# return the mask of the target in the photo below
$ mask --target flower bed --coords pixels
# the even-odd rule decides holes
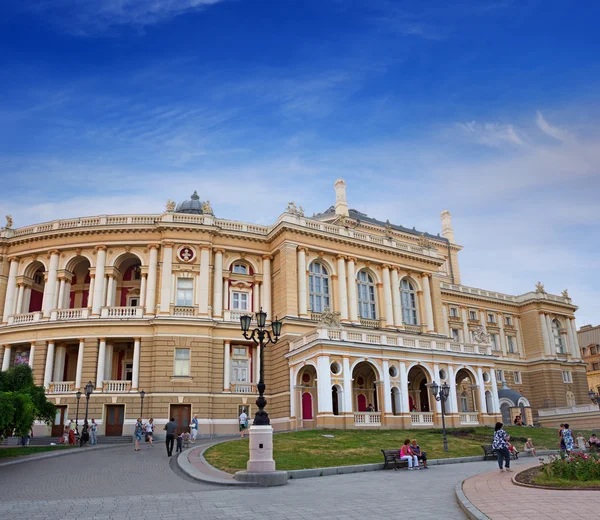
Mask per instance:
[[[526,470],[516,475],[515,479],[518,483],[548,488],[573,489],[600,489],[600,458],[598,454],[574,453],[570,455],[563,454],[556,456],[550,456],[548,463],[541,459],[542,465]]]

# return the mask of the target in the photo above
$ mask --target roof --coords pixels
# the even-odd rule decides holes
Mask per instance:
[[[505,398],[513,402],[513,406],[518,406],[519,401],[522,396],[522,394],[515,390],[508,388],[504,382],[503,388],[498,391],[498,398]]]
[[[424,236],[428,238],[444,242],[449,244],[449,240],[438,233],[437,235],[433,235],[427,232],[418,231],[414,226],[412,229],[400,225],[392,224],[388,221],[384,222],[380,220],[370,217],[366,214],[354,209],[349,209],[349,218],[362,222],[368,223],[380,226],[384,228],[388,226],[393,230],[417,236]],[[335,210],[335,206],[330,206],[325,212],[313,215],[313,218],[320,220],[324,220],[336,216]]]

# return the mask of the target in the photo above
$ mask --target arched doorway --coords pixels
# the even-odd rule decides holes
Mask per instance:
[[[339,415],[339,389],[337,385],[332,386],[332,406],[333,414],[335,415]]]
[[[297,404],[299,401],[300,410],[299,417],[302,427],[310,428],[314,426],[314,415],[317,404],[317,376],[316,369],[311,365],[306,365],[299,371],[296,382],[297,393],[296,394]]]
[[[302,420],[313,420],[313,412],[312,393],[306,391],[302,393]]]
[[[429,382],[426,371],[421,366],[415,366],[410,369],[408,376],[409,407],[411,411],[422,412],[428,412],[432,411],[430,405],[429,390],[428,386]]]
[[[396,387],[392,387],[391,391],[392,413],[395,415],[400,415],[402,411],[401,408],[401,397],[400,390]]]
[[[492,395],[491,393],[488,389],[485,393],[486,411],[487,414],[492,414],[493,412],[493,406]]]
[[[21,305],[21,309],[15,308],[15,314],[34,312],[38,312],[42,310],[44,290],[45,290],[45,267],[40,261],[35,261],[26,268],[25,277],[29,279],[30,285],[25,287],[23,301]]]
[[[114,265],[116,269],[114,282],[113,295],[107,295],[107,306],[134,307],[141,306],[141,263],[138,257],[130,253],[128,253],[118,258]],[[111,298],[112,303],[109,303],[109,298]]]
[[[354,402],[355,410],[362,412],[367,411],[370,405],[374,411],[380,411],[379,407],[376,383],[378,379],[376,371],[371,363],[364,361],[357,364],[354,368],[352,374],[353,382]]]
[[[510,410],[511,406],[507,403],[503,402],[500,407],[501,412],[502,416],[502,420],[505,425],[511,425],[511,414]]]
[[[456,394],[459,398],[459,408],[461,413],[472,413],[476,411],[476,396],[475,392],[477,388],[474,377],[469,371],[462,367],[456,374]]]
[[[67,267],[67,269],[72,275],[68,290],[68,299],[63,306],[65,308],[78,309],[91,307],[93,298],[90,294],[91,283],[90,270],[90,263],[87,258],[80,256],[71,261]],[[66,296],[67,291],[64,292]]]

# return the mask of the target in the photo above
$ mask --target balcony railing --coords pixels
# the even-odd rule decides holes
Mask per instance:
[[[74,380],[69,382],[50,382],[48,393],[69,393],[74,391],[75,384]]]
[[[360,322],[363,327],[368,328],[375,329],[379,329],[381,325],[380,321],[376,319],[368,319],[360,318]]]
[[[103,381],[103,391],[111,393],[123,393],[131,391],[131,381]]]
[[[232,383],[231,386],[231,392],[234,393],[242,393],[253,394],[257,392],[256,387],[256,385],[251,383]]]
[[[53,321],[62,321],[73,320],[88,319],[91,311],[89,308],[81,308],[77,309],[70,309],[52,310],[50,320]]]
[[[360,426],[381,426],[381,412],[354,412],[354,417],[355,425]]]
[[[411,423],[416,426],[421,425],[421,426],[426,425],[433,425],[434,423],[433,416],[433,412],[411,412]]]
[[[195,317],[197,314],[197,307],[193,306],[174,306],[173,309],[173,314],[174,316],[183,317]]]
[[[540,417],[543,417],[559,415],[574,414],[594,412],[598,412],[598,406],[591,403],[589,404],[577,405],[573,406],[550,408],[538,409],[538,413]]]
[[[30,313],[18,314],[9,316],[7,323],[10,325],[28,324],[40,321],[42,317],[42,312],[32,312]]]
[[[103,307],[101,310],[101,318],[127,319],[138,318],[143,318],[143,307]]]
[[[474,425],[479,424],[478,418],[478,414],[476,413],[460,413],[459,415],[460,419],[460,423],[466,425]]]

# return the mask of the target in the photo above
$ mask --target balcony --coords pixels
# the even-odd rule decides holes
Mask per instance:
[[[49,386],[48,393],[72,393],[75,389],[75,384],[74,380],[69,382],[51,382]]]
[[[411,424],[414,426],[432,426],[434,423],[433,416],[433,412],[411,412]]]
[[[87,319],[89,318],[92,309],[86,308],[80,308],[78,309],[68,309],[54,310],[51,312],[50,321],[65,321]]]
[[[231,393],[238,393],[253,394],[257,393],[256,386],[255,384],[242,382],[243,383],[231,383]]]
[[[185,317],[192,318],[197,316],[198,307],[193,306],[174,306],[172,312],[173,316],[181,317]]]
[[[361,326],[366,327],[364,328],[378,329],[382,326],[380,320],[374,319],[375,320],[369,319],[360,318],[360,322]]]
[[[111,381],[103,381],[103,392],[112,393],[128,393],[131,389],[131,381],[118,381],[115,380]]]
[[[550,408],[538,409],[538,415],[541,417],[548,417],[560,415],[578,414],[587,413],[594,413],[598,412],[598,406],[591,403],[589,404],[562,407]]]
[[[128,319],[143,318],[143,307],[103,307],[101,310],[101,318],[104,319],[108,318],[113,319]]]
[[[8,316],[8,325],[17,325],[33,323],[38,322],[42,319],[42,312],[32,312],[30,313],[19,314]]]
[[[355,426],[381,426],[381,412],[354,412],[354,418]]]
[[[460,424],[463,425],[478,425],[479,423],[478,418],[478,414],[476,413],[461,413],[459,414],[460,420]]]

